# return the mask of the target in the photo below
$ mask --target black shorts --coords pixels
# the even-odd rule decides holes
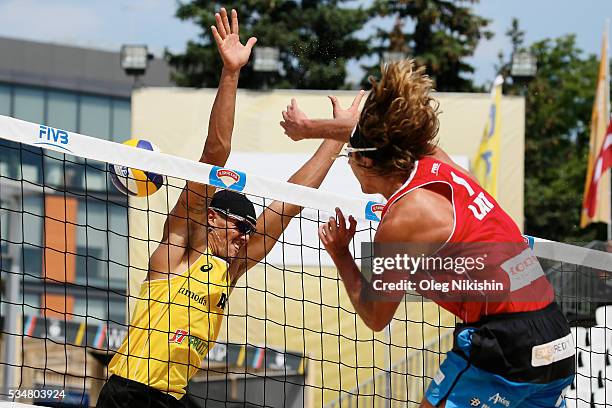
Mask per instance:
[[[179,400],[170,395],[141,383],[127,379],[114,375],[112,375],[103,387],[98,398],[96,406],[98,408],[185,408],[185,405]]]
[[[455,329],[453,351],[464,357],[473,366],[501,376],[510,381],[546,384],[575,374],[575,348],[568,323],[557,304],[553,302],[542,310],[487,316],[476,323],[468,324],[458,324]],[[469,350],[465,347],[469,332]]]

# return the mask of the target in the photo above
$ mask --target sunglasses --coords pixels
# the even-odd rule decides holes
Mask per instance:
[[[224,210],[216,208],[212,208],[217,212],[223,214],[226,218],[230,219],[235,222],[235,227],[228,229],[233,229],[237,230],[240,234],[252,236],[256,231],[256,227],[252,224],[243,218],[231,214]]]
[[[254,234],[256,232],[256,228],[251,224],[249,222],[238,220],[234,218],[235,222],[235,229],[241,234],[250,236]]]
[[[344,153],[339,154],[333,157],[335,159],[342,157],[345,157],[350,158],[354,152],[377,151],[375,150],[379,149],[377,147],[357,148],[348,146],[344,148]]]

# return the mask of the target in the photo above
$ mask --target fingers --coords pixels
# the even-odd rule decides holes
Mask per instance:
[[[226,9],[225,8],[221,8],[221,18],[226,34],[228,34],[228,35],[232,33]]]
[[[355,218],[351,215],[349,217],[349,222],[350,226],[349,227],[348,232],[350,236],[354,236],[355,232],[356,232],[357,222]]]
[[[339,103],[337,97],[333,96],[328,96],[328,97],[330,100],[331,101],[333,110],[335,111],[340,109]]]
[[[337,222],[339,230],[343,232],[347,231],[346,230],[346,223],[345,218],[340,208],[336,207],[335,209]]]
[[[354,99],[352,103],[350,108],[355,108],[356,110],[359,106],[364,95],[365,95],[365,91],[364,90],[360,90],[358,94]]]
[[[215,17],[217,29],[221,39],[225,39],[228,34],[225,29],[225,27],[222,21],[222,17],[219,13],[215,13]]]
[[[288,122],[290,119],[288,113],[286,111],[282,111],[282,116],[285,122]]]
[[[320,239],[322,243],[326,246],[329,244],[329,241],[326,229],[327,224],[323,224],[325,225],[320,226],[318,230],[319,239]]]
[[[239,35],[239,29],[238,18],[237,13],[235,9],[232,9],[231,12],[231,33]]]
[[[245,46],[246,47],[249,49],[253,49],[251,48],[256,44],[257,40],[257,38],[255,37],[250,37],[247,42]]]
[[[217,43],[218,46],[221,46],[223,42],[223,40],[215,26],[211,26],[212,33],[216,43]]]

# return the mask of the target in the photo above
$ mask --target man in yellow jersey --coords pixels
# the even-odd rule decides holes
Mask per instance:
[[[186,385],[199,368],[217,338],[229,294],[239,278],[269,252],[292,218],[301,211],[301,207],[276,201],[271,203],[257,219],[253,205],[244,195],[229,190],[215,191],[214,187],[188,181],[176,204],[165,222],[162,241],[150,258],[148,275],[141,288],[126,338],[109,365],[110,378],[102,389],[97,403],[97,407],[181,407]],[[231,11],[231,24],[225,9],[216,14],[216,25],[212,31],[224,64],[216,97],[212,109],[205,146],[200,161],[223,167],[230,153],[239,70],[247,63],[256,39],[252,38],[243,46],[238,38],[238,20],[235,10]],[[292,183],[318,188],[344,143],[326,139],[315,153],[288,181]],[[332,99],[334,115],[358,115],[357,109],[363,93],[359,93],[350,109],[343,110]]]

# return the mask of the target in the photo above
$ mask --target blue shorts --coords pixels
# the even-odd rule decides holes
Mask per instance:
[[[465,407],[494,408],[561,408],[566,406],[564,399],[565,390],[572,384],[575,374],[575,348],[567,321],[556,304],[552,304],[538,311],[515,313],[486,317],[475,323],[456,325],[453,347],[426,392],[426,399],[435,407],[446,399],[446,408]]]
[[[562,408],[566,406],[563,396],[566,389],[570,386],[574,379],[574,375],[546,384],[512,382],[499,375],[493,374],[469,364],[463,357],[456,353],[451,351],[440,367],[439,371],[431,383],[426,393],[426,398],[432,406],[437,406],[446,398],[446,408],[466,407],[493,408]]]

